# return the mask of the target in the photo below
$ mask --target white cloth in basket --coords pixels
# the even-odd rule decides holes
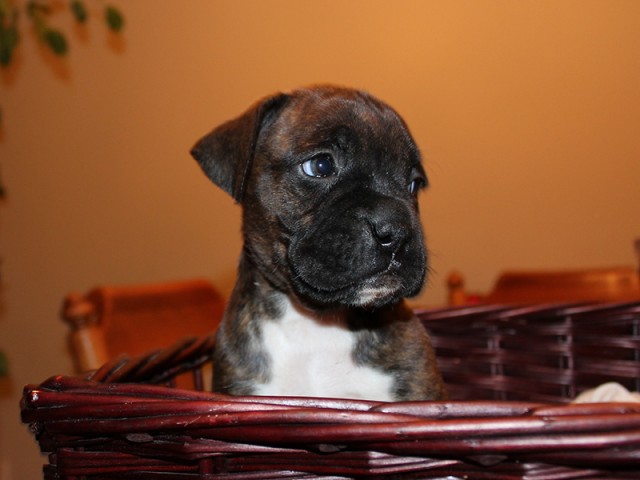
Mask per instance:
[[[595,403],[618,402],[640,402],[640,393],[631,392],[617,382],[610,382],[601,385],[593,389],[585,391],[576,397],[572,403]]]

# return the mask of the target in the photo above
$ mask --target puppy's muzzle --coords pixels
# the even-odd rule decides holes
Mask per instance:
[[[289,246],[289,262],[294,274],[293,284],[298,293],[313,301],[323,304],[362,305],[362,290],[377,292],[374,300],[381,305],[418,292],[424,278],[426,260],[418,218],[413,206],[395,198],[382,195],[366,198],[361,196],[334,203],[331,207],[332,215],[320,215],[321,221],[312,225]]]

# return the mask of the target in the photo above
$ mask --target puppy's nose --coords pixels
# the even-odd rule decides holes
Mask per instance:
[[[374,219],[369,220],[372,234],[378,244],[386,250],[393,252],[397,251],[401,245],[405,242],[408,236],[408,229],[401,223],[388,218],[386,219],[382,218]]]

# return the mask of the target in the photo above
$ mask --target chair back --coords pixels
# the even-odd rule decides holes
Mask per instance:
[[[493,289],[484,300],[487,303],[532,303],[578,301],[595,301],[599,302],[633,300],[640,298],[640,281],[638,273],[634,267],[616,267],[610,268],[558,271],[506,271],[500,275]]]
[[[484,303],[523,304],[582,301],[591,302],[614,302],[640,299],[640,274],[636,268],[630,266],[573,270],[511,270],[501,273],[489,294],[467,292],[464,276],[456,271],[451,273],[448,278],[448,302],[451,306]]]
[[[222,317],[224,306],[223,298],[209,281],[198,279],[159,284],[127,286],[99,286],[84,294],[73,293],[66,296],[60,316],[70,325],[69,340],[70,348],[77,371],[82,372],[98,368],[110,359],[122,354],[134,356],[167,346],[186,336],[199,336],[208,334],[216,329]]]

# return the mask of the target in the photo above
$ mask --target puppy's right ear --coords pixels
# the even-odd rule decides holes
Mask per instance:
[[[206,175],[216,184],[232,196],[236,202],[240,203],[244,193],[254,157],[257,141],[262,129],[274,115],[284,104],[288,96],[284,94],[278,94],[262,100],[254,105],[241,116],[225,123],[218,127],[198,141],[191,151],[191,155],[195,158]]]

